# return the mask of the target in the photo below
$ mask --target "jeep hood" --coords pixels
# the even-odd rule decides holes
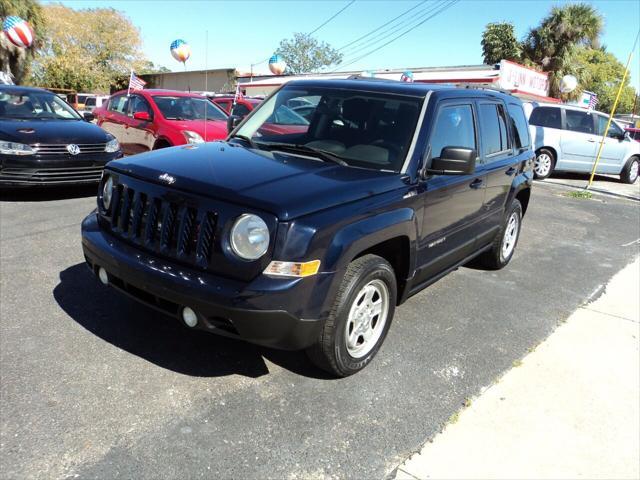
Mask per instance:
[[[263,210],[275,214],[280,220],[288,220],[338,205],[362,199],[399,188],[405,185],[399,174],[356,168],[345,167],[310,157],[304,157],[287,153],[248,149],[238,144],[222,142],[214,142],[195,146],[190,145],[168,148],[112,161],[107,165],[110,169],[158,184],[164,184],[160,177],[167,173],[176,180],[168,188],[186,191]]]

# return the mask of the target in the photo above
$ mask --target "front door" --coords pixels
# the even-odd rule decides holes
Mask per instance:
[[[473,252],[475,239],[479,231],[479,220],[481,216],[485,187],[485,174],[480,163],[473,175],[434,175],[426,180],[425,204],[423,222],[423,229],[419,245],[418,258],[419,265],[416,274],[416,283],[420,283],[452,266]],[[426,161],[439,157],[443,148],[450,146],[478,149],[477,131],[475,117],[475,108],[471,100],[442,101],[438,106],[429,144],[430,152]]]
[[[152,149],[156,138],[154,132],[154,127],[153,118],[154,113],[146,99],[139,95],[131,95],[128,119],[128,127],[126,131],[126,138],[127,148],[131,154],[141,153]],[[136,112],[145,112],[151,117],[149,121],[132,118]]]
[[[597,172],[602,173],[619,174],[624,165],[627,148],[627,144],[622,140],[624,133],[622,129],[612,121],[608,134],[605,136],[605,131],[608,120],[606,116],[597,113],[597,123],[596,127],[597,139],[596,152],[604,136],[604,142],[602,148],[601,157],[598,164]]]

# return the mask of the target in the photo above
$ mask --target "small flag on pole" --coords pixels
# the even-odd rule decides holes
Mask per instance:
[[[142,90],[146,84],[146,82],[140,78],[136,76],[132,69],[129,82],[128,91],[131,91]]]
[[[597,95],[596,94],[592,94],[589,99],[588,108],[590,110],[595,109],[598,103]]]
[[[239,101],[243,99],[243,97],[242,93],[240,89],[240,85],[241,84],[237,83],[234,98],[234,102],[233,100],[234,105]]]

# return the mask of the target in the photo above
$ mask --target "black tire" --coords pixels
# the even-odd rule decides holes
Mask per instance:
[[[169,142],[162,140],[160,140],[154,145],[153,150],[156,150],[171,147],[171,145]]]
[[[620,175],[620,179],[625,183],[630,184],[634,184],[638,177],[638,172],[640,168],[640,161],[639,157],[631,157],[627,162]],[[635,169],[633,168],[635,163]]]
[[[386,260],[378,256],[369,254],[350,262],[330,313],[315,344],[308,348],[306,352],[311,361],[320,368],[338,377],[345,377],[353,374],[364,368],[375,356],[384,340],[391,324],[395,310],[397,291],[396,277],[393,268]],[[357,358],[351,355],[347,346],[347,332],[350,309],[358,307],[353,304],[361,296],[365,286],[369,286],[371,282],[378,284],[382,283],[386,286],[388,295],[387,304],[386,321],[380,328],[380,335],[371,350],[362,356]],[[378,320],[383,317],[378,316]]]
[[[545,148],[540,148],[536,153],[536,157],[534,163],[534,177],[541,180],[549,177],[555,168],[556,160],[554,153],[550,150]],[[548,169],[542,169],[540,163],[540,162],[544,162],[546,165],[549,161]]]
[[[523,212],[521,204],[518,199],[514,199],[505,214],[501,228],[492,245],[491,249],[481,255],[480,260],[483,266],[488,269],[497,270],[504,268],[510,261],[514,253],[519,239],[522,222]],[[513,215],[516,215],[517,222],[516,229],[516,236],[512,246],[508,254],[504,255],[503,245],[508,228]]]

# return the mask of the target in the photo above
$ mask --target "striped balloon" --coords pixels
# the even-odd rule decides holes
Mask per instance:
[[[33,44],[34,38],[34,33],[28,22],[17,16],[8,16],[3,23],[3,32],[11,43],[20,48],[28,48]]]
[[[412,82],[414,81],[413,74],[411,71],[407,70],[408,71],[405,71],[401,74],[400,81],[407,82]]]
[[[274,54],[269,60],[269,68],[272,73],[276,75],[282,75],[286,69],[287,65],[282,56],[278,54]]]
[[[170,46],[170,50],[172,55],[177,61],[185,63],[189,59],[191,52],[190,46],[182,39],[177,39],[172,42]]]

